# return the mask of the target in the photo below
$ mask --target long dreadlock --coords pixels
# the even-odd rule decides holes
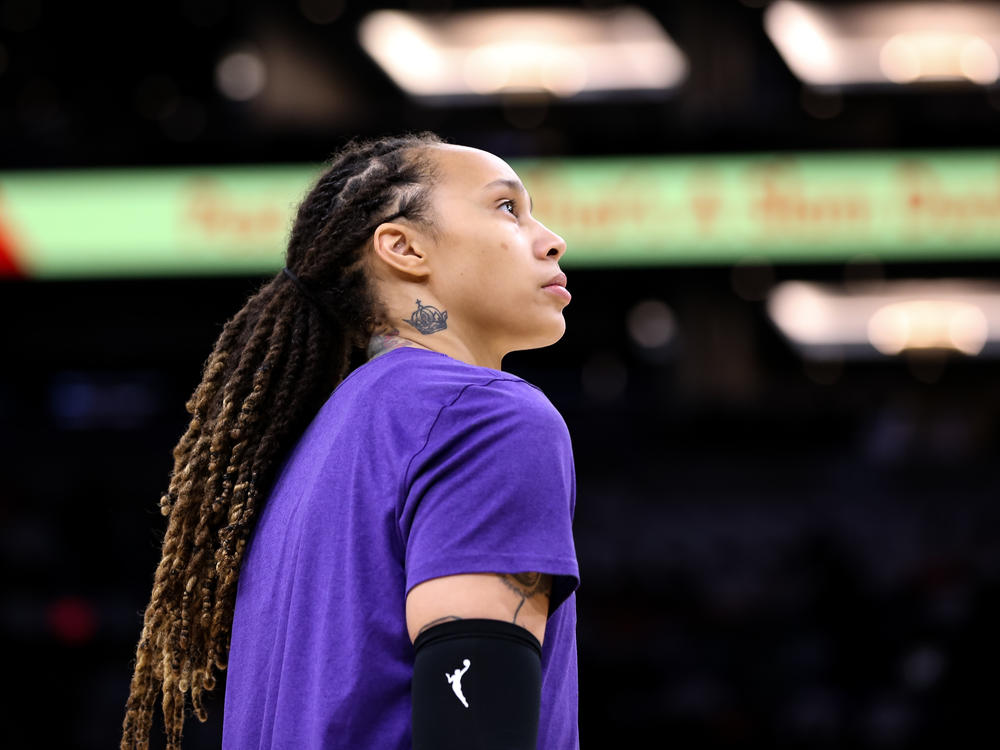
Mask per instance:
[[[205,722],[204,694],[215,687],[215,670],[226,668],[238,575],[248,536],[280,462],[302,430],[350,368],[353,355],[379,322],[381,311],[368,278],[364,251],[377,224],[391,216],[427,223],[433,173],[425,152],[440,139],[429,132],[416,135],[347,144],[335,157],[301,203],[288,242],[285,264],[300,281],[295,283],[281,273],[263,285],[225,326],[203,369],[203,378],[186,405],[192,419],[174,451],[174,468],[159,507],[169,519],[140,638],[123,727],[122,750],[148,747],[156,698],[161,694],[168,750],[180,750],[187,695],[195,716]]]

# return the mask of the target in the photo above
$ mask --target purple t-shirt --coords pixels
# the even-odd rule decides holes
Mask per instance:
[[[280,471],[249,544],[239,578],[225,696],[223,747],[232,750],[257,748],[410,750],[412,651],[405,620],[405,595],[418,583],[436,577],[466,573],[537,571],[555,576],[542,657],[543,674],[538,749],[561,750],[578,747],[575,589],[580,581],[572,534],[575,480],[569,434],[561,417],[539,389],[508,373],[469,365],[427,349],[399,348],[366,363],[341,383],[310,424]],[[442,675],[441,690],[452,690]]]

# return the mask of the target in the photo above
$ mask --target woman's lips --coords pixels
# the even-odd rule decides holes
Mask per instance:
[[[550,284],[543,287],[545,290],[568,301],[571,300],[571,294],[565,286],[558,284]]]
[[[567,283],[567,278],[565,274],[561,272],[550,279],[542,288],[564,299],[568,302],[571,298],[571,295],[566,287]]]

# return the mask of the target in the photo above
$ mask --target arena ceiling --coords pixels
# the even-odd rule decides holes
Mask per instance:
[[[0,169],[306,162],[320,161],[349,136],[432,128],[450,140],[485,147],[508,156],[715,153],[992,147],[1000,134],[1000,89],[995,85],[932,84],[894,89],[810,89],[793,74],[763,28],[767,3],[756,0],[703,0],[699,2],[642,3],[683,51],[690,65],[687,77],[677,89],[659,94],[562,101],[547,95],[509,96],[445,106],[415,100],[403,92],[360,47],[357,30],[364,16],[379,7],[442,13],[496,6],[491,3],[432,0],[391,5],[333,0],[235,3],[222,0],[113,4],[57,4],[34,0],[9,0],[0,11]],[[223,58],[243,52],[256,56],[265,66],[267,84],[251,99],[233,100],[220,91],[217,70]],[[612,3],[515,3],[504,7],[610,8]]]

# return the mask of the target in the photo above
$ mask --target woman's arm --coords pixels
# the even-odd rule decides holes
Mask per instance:
[[[540,715],[542,674],[541,651],[552,586],[552,575],[529,572],[513,574],[466,574],[446,576],[422,582],[412,589],[406,601],[407,626],[415,651],[412,685],[412,743],[414,750],[457,750],[472,746],[486,750],[535,750]]]
[[[406,619],[410,640],[414,641],[421,632],[442,622],[476,618],[499,620],[523,626],[543,644],[553,576],[534,572],[511,574],[463,574],[431,579],[414,586],[406,599]]]

